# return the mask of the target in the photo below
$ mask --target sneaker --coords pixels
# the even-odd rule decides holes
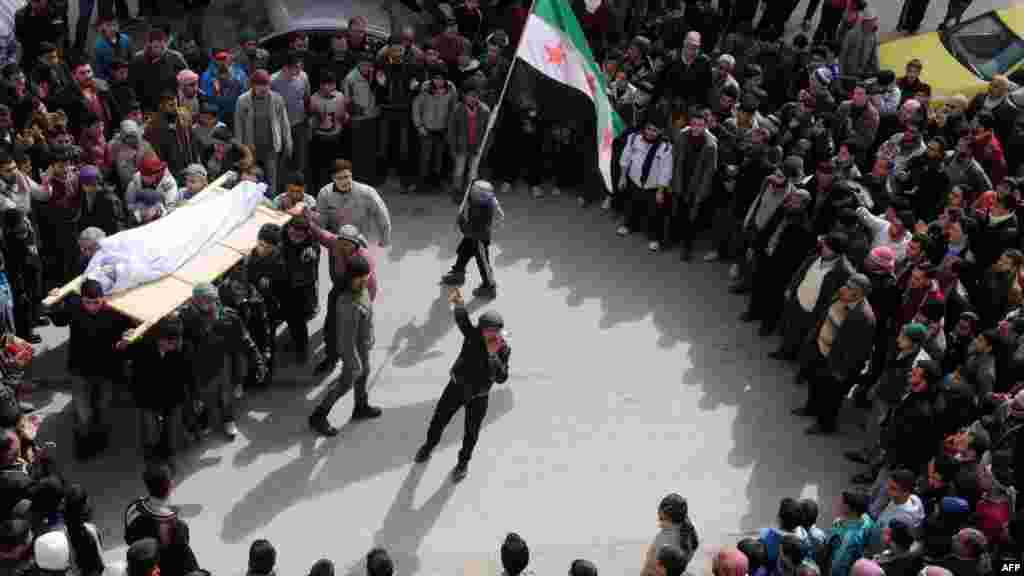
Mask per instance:
[[[366,405],[361,407],[357,407],[353,410],[352,419],[355,420],[365,420],[374,419],[380,417],[383,411],[378,407]]]
[[[730,266],[729,272],[729,276],[730,280],[737,280],[740,275],[740,269],[738,264],[735,263]]]
[[[461,286],[465,284],[465,278],[464,274],[460,274],[453,272],[449,272],[442,276],[441,283],[447,286]]]
[[[551,190],[551,194],[556,197],[561,196],[561,191],[557,186],[553,186]]]
[[[308,424],[311,430],[318,435],[326,437],[336,437],[339,432],[338,430],[329,424],[325,417],[314,414],[308,418]]]
[[[656,253],[660,251],[660,243],[656,241],[651,241],[648,245],[648,250],[653,253]]]
[[[502,182],[500,188],[500,194],[504,194],[508,193],[511,189],[511,183],[509,182]]]
[[[627,236],[630,234],[630,230],[627,226],[623,225],[622,225],[620,226],[619,226],[616,232],[618,236]]]
[[[451,478],[453,483],[457,483],[462,481],[466,477],[468,473],[468,463],[464,462],[459,462],[451,472]]]
[[[237,425],[233,422],[226,422],[224,425],[224,433],[228,439],[233,440],[237,437],[238,433]]]
[[[432,449],[426,445],[424,445],[419,448],[414,457],[414,463],[421,464],[426,462],[431,458]]]
[[[42,337],[37,334],[32,333],[34,334],[29,335],[26,339],[29,343],[34,345],[36,344],[40,344],[42,341]]]
[[[472,293],[474,297],[483,299],[492,300],[497,297],[496,290],[496,286],[492,284],[493,285],[482,285],[474,289]]]
[[[536,199],[544,196],[544,191],[539,186],[535,186],[531,188],[531,193],[532,197]]]
[[[606,196],[602,202],[601,207],[603,211],[607,211],[611,210],[611,197]]]
[[[236,400],[240,400],[244,398],[244,390],[242,384],[235,384],[234,392],[234,396]]]
[[[720,259],[720,255],[717,251],[713,250],[704,255],[703,261],[709,263],[718,261]]]

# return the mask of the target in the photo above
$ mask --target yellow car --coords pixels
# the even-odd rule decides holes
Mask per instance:
[[[987,90],[988,82],[996,75],[1007,75],[1016,85],[1024,85],[1024,38],[1024,6],[1015,6],[1000,10],[987,12],[946,30],[904,37],[882,42],[879,48],[880,68],[895,71],[898,78],[904,74],[906,64],[915,57],[923,63],[921,79],[932,87],[934,104],[938,104],[943,96],[963,94],[969,98]]]

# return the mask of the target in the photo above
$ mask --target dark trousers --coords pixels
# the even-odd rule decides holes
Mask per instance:
[[[486,286],[491,286],[495,285],[494,275],[490,260],[489,251],[490,242],[479,240],[465,236],[458,245],[456,261],[451,271],[461,276],[464,275],[470,259],[474,259],[481,277],[481,283]]]
[[[828,360],[819,351],[816,343],[810,343],[814,348],[814,358],[804,365],[801,371],[808,383],[808,393],[806,407],[809,413],[815,416],[820,427],[827,432],[834,432],[837,427],[837,421],[844,398],[849,390],[851,383],[846,380],[839,380],[828,370]]]
[[[478,439],[480,430],[487,411],[489,398],[486,394],[473,397],[467,401],[464,396],[464,387],[451,378],[435,408],[427,433],[426,446],[431,450],[439,444],[443,432],[459,408],[465,408],[465,427],[463,440],[459,455],[459,462],[468,463]]]
[[[671,209],[675,213],[672,224],[674,240],[678,241],[685,250],[691,251],[696,238],[697,233],[707,228],[711,222],[714,211],[714,198],[710,198],[698,206],[696,213],[691,220],[691,203],[674,196],[672,200],[676,205]]]
[[[315,196],[323,186],[330,181],[329,173],[339,155],[339,136],[315,135],[312,138],[309,154],[311,167],[307,188]]]
[[[901,12],[898,28],[906,31],[915,32],[919,29],[929,6],[931,0],[904,0],[903,6]]]
[[[325,355],[327,359],[334,361],[338,358],[336,334],[337,324],[337,300],[345,288],[336,282],[332,286],[328,296],[326,317],[323,330],[324,336]]]
[[[358,347],[358,352],[362,369],[357,372],[351,362],[344,362],[341,373],[331,386],[323,399],[314,412],[314,418],[326,418],[334,406],[350,389],[354,389],[356,409],[368,406],[368,397],[367,384],[369,372],[370,355],[368,348]]]
[[[308,356],[309,350],[309,340],[308,323],[312,306],[311,302],[315,302],[317,298],[317,285],[313,285],[294,287],[289,289],[286,297],[281,305],[281,318],[287,325],[290,336],[294,344],[297,357],[304,360]],[[330,308],[328,314],[328,322],[334,316]],[[329,302],[333,303],[333,297]]]
[[[14,312],[15,333],[19,338],[27,339],[31,337],[34,333],[36,322],[39,317],[39,306],[40,304],[33,294],[17,294],[13,314]]]
[[[756,259],[752,276],[752,287],[749,308],[750,315],[761,322],[766,330],[774,330],[782,314],[783,300],[783,294],[788,278],[783,277],[769,266],[770,258],[762,252]]]
[[[646,230],[649,240],[661,243],[667,239],[666,228],[672,212],[672,200],[671,193],[666,190],[664,202],[659,206],[656,201],[656,190],[652,188],[648,189],[641,189],[632,182],[627,180],[627,195],[624,206],[626,226],[633,230]]]
[[[814,44],[835,41],[839,25],[843,18],[844,14],[844,10],[833,8],[830,1],[825,1],[822,7],[821,18],[814,37]]]

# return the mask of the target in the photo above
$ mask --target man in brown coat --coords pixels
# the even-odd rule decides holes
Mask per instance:
[[[871,355],[876,318],[869,302],[865,299],[871,288],[871,281],[864,274],[856,273],[849,278],[825,311],[818,318],[815,326],[804,346],[802,353],[801,371],[808,380],[808,396],[805,406],[793,411],[796,416],[814,416],[817,422],[806,430],[806,434],[833,434],[836,430],[836,422],[844,398]]]

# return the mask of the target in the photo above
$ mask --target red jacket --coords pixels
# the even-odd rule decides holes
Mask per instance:
[[[973,146],[975,157],[988,174],[992,182],[993,186],[998,186],[1008,175],[1008,168],[1001,144],[995,134],[991,134],[985,141],[975,141]]]

